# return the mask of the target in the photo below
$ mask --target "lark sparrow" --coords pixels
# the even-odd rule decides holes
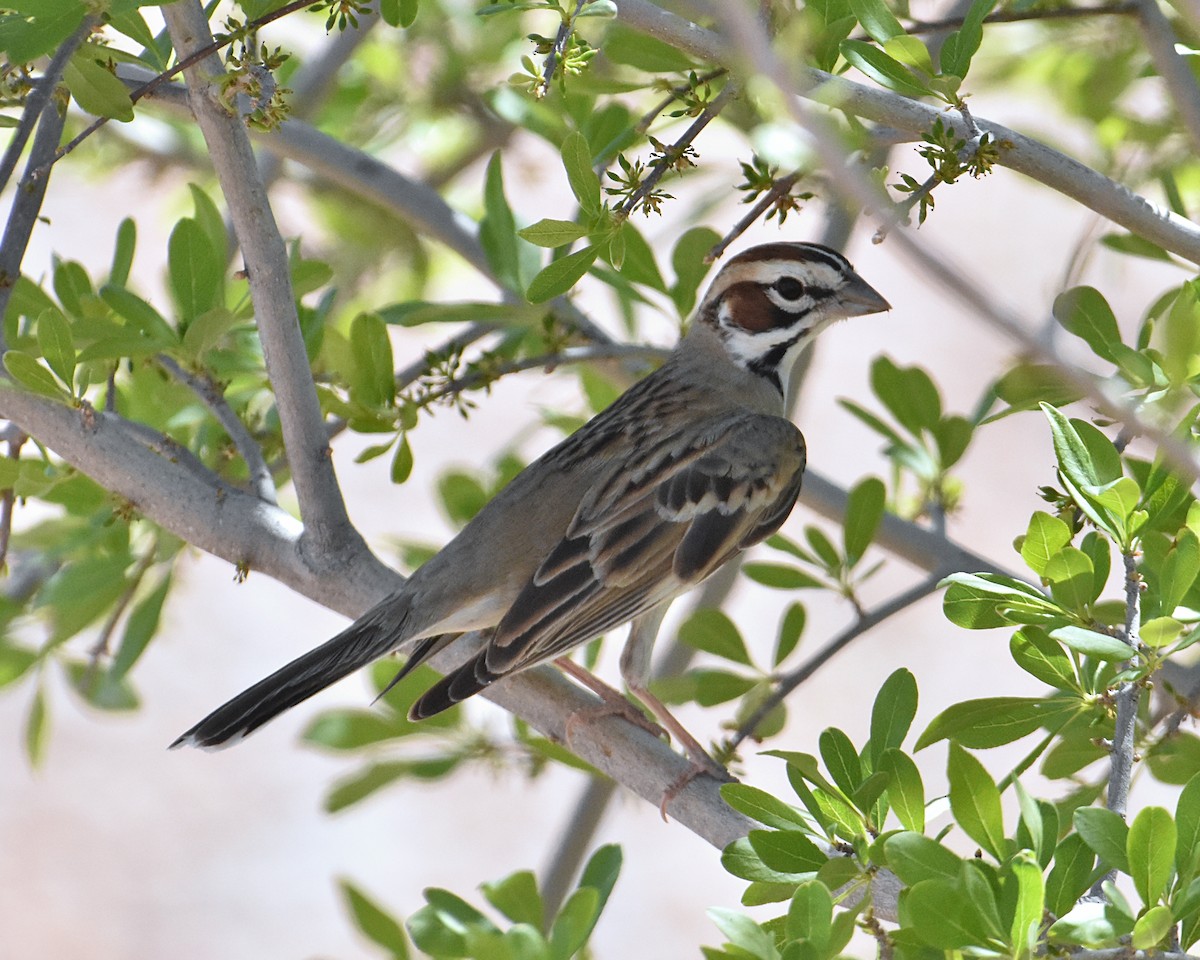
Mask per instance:
[[[691,749],[698,747],[646,690],[651,641],[668,604],[744,549],[775,532],[792,510],[800,489],[807,451],[800,431],[783,416],[788,376],[798,355],[832,320],[890,310],[889,304],[855,273],[844,256],[814,243],[770,243],[734,256],[714,278],[685,336],[663,366],[628,390],[616,402],[526,468],[441,550],[397,589],[330,641],[293,661],[215,710],[174,742],[213,748],[240,739],[288,708],[385,654],[402,649],[409,657],[401,676],[465,631],[486,631],[484,648],[425,692],[410,708],[413,719],[429,717],[477,693],[500,678],[553,658],[624,623],[635,621],[620,666],[629,688]]]

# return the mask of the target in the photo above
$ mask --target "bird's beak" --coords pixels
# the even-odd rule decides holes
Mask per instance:
[[[856,274],[851,274],[849,280],[838,292],[838,299],[846,305],[846,316],[860,316],[891,310],[891,305],[879,293]]]

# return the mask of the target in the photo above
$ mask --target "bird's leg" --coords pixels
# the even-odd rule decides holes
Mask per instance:
[[[629,691],[651,711],[657,721],[676,739],[691,760],[691,767],[672,783],[665,792],[660,808],[666,820],[666,807],[676,794],[700,774],[706,773],[723,782],[733,779],[725,767],[712,758],[694,737],[683,727],[662,702],[649,691],[650,656],[655,638],[669,604],[664,603],[632,621],[629,637],[620,657],[620,669]]]
[[[657,737],[666,736],[666,730],[651,720],[619,691],[605,683],[585,668],[564,656],[556,659],[554,663],[566,674],[597,695],[603,701],[601,705],[576,711],[567,718],[564,733],[569,745],[575,727],[579,722],[591,721],[606,716],[619,716]]]

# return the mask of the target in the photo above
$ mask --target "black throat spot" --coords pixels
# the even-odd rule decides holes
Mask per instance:
[[[806,330],[800,330],[788,339],[777,344],[764,354],[751,362],[747,367],[750,371],[766,379],[773,384],[783,398],[784,393],[782,381],[779,375],[779,367],[788,351],[805,335]]]

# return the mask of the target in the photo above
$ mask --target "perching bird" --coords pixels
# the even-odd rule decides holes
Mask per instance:
[[[789,515],[800,491],[807,450],[801,432],[783,416],[788,377],[798,355],[831,321],[891,309],[836,251],[811,243],[773,243],[754,247],[732,258],[714,278],[685,336],[662,367],[632,387],[613,404],[523,470],[441,550],[398,589],[329,641],[293,661],[215,710],[171,744],[216,747],[238,739],[348,674],[395,650],[409,653],[401,677],[464,631],[485,631],[485,648],[427,690],[411,707],[412,719],[429,717],[473,695],[500,678],[561,655],[617,626],[634,621],[620,667],[630,690],[691,750],[695,743],[646,690],[650,644],[670,600],[707,578],[734,555],[774,533]]]

